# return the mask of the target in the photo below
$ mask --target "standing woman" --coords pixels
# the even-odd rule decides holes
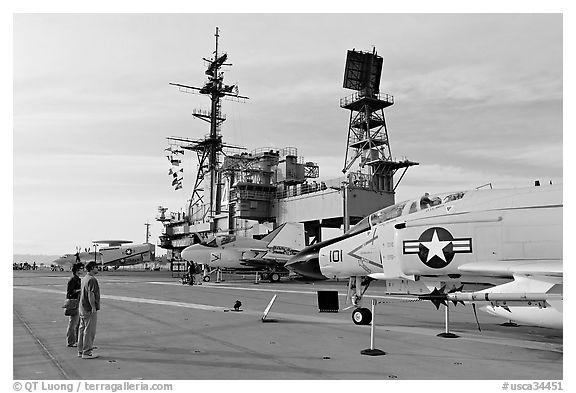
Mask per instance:
[[[78,332],[80,319],[78,307],[75,308],[67,310],[70,318],[67,330],[67,347],[77,347]],[[75,300],[77,305],[80,296],[81,280],[78,274],[78,270],[82,267],[82,263],[75,263],[72,268],[73,275],[69,280],[67,286],[67,292],[66,299]]]

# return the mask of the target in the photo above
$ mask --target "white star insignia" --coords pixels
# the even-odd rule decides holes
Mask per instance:
[[[443,250],[451,241],[440,241],[437,234],[437,230],[434,230],[434,233],[430,242],[419,242],[425,247],[429,250],[427,260],[428,263],[434,256],[437,256],[445,262],[446,261]]]

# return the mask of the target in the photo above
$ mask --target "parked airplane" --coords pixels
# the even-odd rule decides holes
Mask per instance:
[[[547,327],[562,328],[563,271],[562,238],[562,186],[552,185],[517,189],[465,191],[424,197],[399,203],[371,214],[342,236],[310,246],[291,258],[286,265],[288,269],[311,279],[349,277],[348,297],[356,308],[352,315],[355,324],[369,324],[372,318],[370,310],[359,305],[362,297],[372,279],[386,280],[386,292],[409,294],[433,301],[437,308],[449,301],[479,303],[485,311],[510,320]]]
[[[148,243],[138,244],[134,244],[130,241],[99,240],[94,242],[98,244],[107,244],[106,248],[101,246],[100,251],[102,258],[102,266],[124,266],[155,261],[155,245]]]
[[[90,251],[87,248],[84,253],[78,249],[76,254],[66,254],[52,262],[60,266],[71,266],[78,261],[85,264],[92,261],[96,261],[99,265],[106,266],[118,266],[131,265],[148,262],[154,262],[155,258],[155,246],[149,243],[137,244],[131,244],[131,241],[121,240],[99,240],[93,242],[103,246],[97,251]]]
[[[100,264],[101,262],[101,253],[92,251],[87,247],[84,252],[77,248],[77,252],[73,254],[65,254],[51,262],[51,263],[59,266],[71,268],[74,263],[79,262],[85,264],[92,261],[95,261]]]
[[[279,281],[281,273],[286,272],[284,266],[289,258],[305,247],[304,232],[304,226],[300,223],[285,223],[274,230],[260,240],[232,235],[215,236],[206,241],[189,246],[182,251],[181,255],[184,260],[214,268],[239,271],[262,271],[262,278],[275,282]]]

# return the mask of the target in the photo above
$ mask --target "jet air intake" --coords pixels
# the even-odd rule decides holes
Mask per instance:
[[[328,279],[321,272],[319,261],[319,252],[320,248],[318,244],[306,248],[295,255],[286,263],[285,267],[289,270],[311,280],[323,280]]]

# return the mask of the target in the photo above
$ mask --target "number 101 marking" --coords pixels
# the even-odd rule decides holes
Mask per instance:
[[[329,256],[330,262],[338,262],[342,261],[342,250],[331,250]]]

